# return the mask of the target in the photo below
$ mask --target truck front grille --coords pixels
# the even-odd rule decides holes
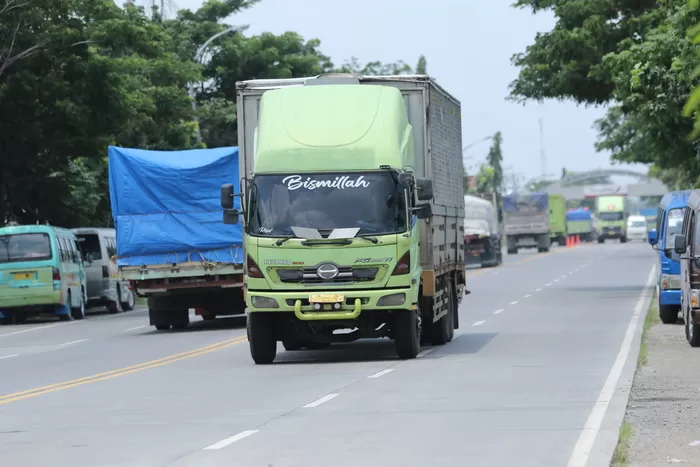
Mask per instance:
[[[338,276],[330,280],[326,280],[319,277],[316,273],[316,267],[311,268],[281,268],[276,270],[278,276],[281,282],[285,283],[304,284],[338,284],[336,283],[347,284],[369,282],[374,281],[380,268],[372,267],[364,267],[360,268],[346,267],[340,267]]]

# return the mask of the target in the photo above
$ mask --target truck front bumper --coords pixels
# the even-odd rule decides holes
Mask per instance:
[[[299,320],[333,320],[356,319],[362,311],[385,310],[408,310],[417,308],[413,302],[414,289],[410,288],[394,288],[390,289],[330,291],[286,292],[262,291],[246,290],[246,304],[249,312],[292,312]]]

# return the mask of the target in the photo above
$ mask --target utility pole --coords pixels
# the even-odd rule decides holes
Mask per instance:
[[[539,123],[540,145],[540,153],[541,171],[541,175],[543,179],[546,177],[547,169],[547,164],[545,152],[544,135],[543,121],[542,118],[539,118]]]

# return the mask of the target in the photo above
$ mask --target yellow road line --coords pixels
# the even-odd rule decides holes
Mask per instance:
[[[0,396],[0,405],[62,390],[106,380],[142,371],[167,365],[179,361],[207,354],[248,341],[245,335],[236,338],[223,341],[193,350],[172,355],[139,364],[121,368],[106,372],[100,373],[85,377],[40,387],[15,393]]]

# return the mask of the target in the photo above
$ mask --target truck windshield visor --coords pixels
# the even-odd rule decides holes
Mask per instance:
[[[404,189],[398,185],[390,172],[356,173],[319,173],[296,175],[259,175],[254,178],[250,204],[249,233],[256,236],[279,237],[293,236],[292,226],[317,229],[324,237],[335,229],[361,228],[357,235],[378,235],[405,232],[407,228],[407,203]]]
[[[598,216],[599,220],[604,221],[619,221],[623,220],[623,213],[621,212],[601,212]]]
[[[20,234],[0,235],[0,264],[5,263],[31,261],[48,260],[52,258],[52,250],[49,236],[44,233],[28,233],[26,234]]]

